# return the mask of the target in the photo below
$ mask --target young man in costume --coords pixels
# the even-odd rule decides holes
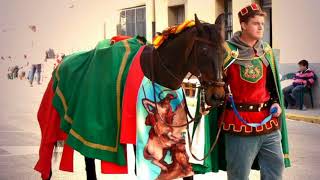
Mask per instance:
[[[281,142],[282,139],[280,130],[285,120],[283,109],[283,103],[278,76],[277,66],[270,46],[266,43],[262,41],[264,30],[264,19],[266,15],[257,4],[254,3],[242,9],[238,14],[241,26],[241,31],[236,33],[226,45],[228,56],[225,60],[224,68],[225,68],[226,81],[229,86],[235,103],[233,108],[229,100],[225,111],[223,129],[225,132],[226,158],[228,179],[248,179],[250,171],[256,157],[261,171],[261,175],[262,179],[281,180],[284,168],[284,159],[288,155],[283,153]],[[269,116],[272,109],[277,109],[271,119],[264,124],[263,120]],[[237,116],[235,111],[238,111],[240,116]],[[260,125],[254,127],[254,123]]]
[[[219,126],[218,124],[222,123],[221,127],[224,133],[220,136],[220,141],[208,158],[204,162],[202,165],[197,164],[193,165],[195,173],[217,172],[220,170],[227,170],[228,180],[248,180],[251,169],[261,169],[261,179],[272,180],[281,180],[284,168],[290,166],[288,147],[287,130],[283,102],[283,98],[279,80],[277,61],[269,44],[262,41],[264,30],[264,19],[266,15],[257,4],[254,3],[244,8],[238,14],[241,26],[241,31],[235,33],[233,37],[225,43],[226,55],[224,62],[225,77],[225,81],[229,88],[229,93],[233,96],[228,100],[225,111],[216,108],[212,110],[206,118],[205,125],[205,154],[209,152],[210,146],[217,134]],[[271,115],[271,108],[274,113]]]

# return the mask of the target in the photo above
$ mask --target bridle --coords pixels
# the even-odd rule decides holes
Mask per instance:
[[[163,123],[169,127],[178,128],[184,127],[187,126],[187,133],[189,142],[189,146],[190,152],[193,158],[199,161],[201,161],[205,159],[210,155],[217,143],[221,132],[223,122],[220,119],[219,128],[216,138],[209,151],[203,158],[199,158],[194,155],[191,149],[192,145],[191,134],[190,136],[189,129],[189,124],[199,121],[202,117],[201,113],[197,113],[195,117],[192,117],[192,116],[187,105],[186,96],[183,90],[182,90],[184,105],[185,110],[187,115],[186,122],[185,124],[179,125],[175,125],[169,124],[164,120],[160,114],[158,114],[160,118],[159,118],[162,122]],[[223,87],[225,86],[225,82],[221,80],[214,80],[204,81],[200,72],[198,76],[197,77],[200,82],[200,87],[196,87],[200,89],[200,104],[205,104],[204,95],[205,90],[206,90],[210,87],[214,86]],[[214,43],[204,38],[198,37],[197,36],[192,39],[192,43],[189,44],[185,53],[185,57],[189,57],[196,44],[196,42],[199,42],[204,43],[210,46],[214,46]],[[163,60],[158,51],[158,50],[155,49],[155,51],[160,60],[160,65],[175,79],[179,81],[181,80],[163,63]],[[152,83],[154,99],[154,102],[156,102],[156,94],[154,78],[154,63],[152,60]],[[224,101],[220,104],[223,108],[223,111],[226,107],[226,100],[227,96],[226,96]],[[195,51],[194,55],[194,59],[197,64],[198,60],[197,51]],[[155,109],[155,113],[158,113],[158,109],[156,104]],[[224,118],[224,112],[220,118],[223,120]],[[192,120],[188,121],[188,116]],[[205,109],[209,111],[212,107],[209,109]]]

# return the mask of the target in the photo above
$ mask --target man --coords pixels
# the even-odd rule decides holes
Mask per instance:
[[[262,41],[264,30],[264,24],[266,13],[262,11],[258,5],[254,3],[241,10],[238,14],[241,26],[241,31],[235,33],[231,40],[226,43],[227,56],[224,65],[226,81],[230,88],[233,99],[230,99],[224,112],[223,129],[225,133],[225,137],[226,169],[229,180],[247,180],[254,162],[259,164],[262,179],[273,180],[281,180],[285,165],[289,166],[289,162],[287,158],[287,145],[280,144],[282,139],[280,129],[282,124],[282,130],[286,134],[285,119],[282,109],[282,97],[279,84],[279,80],[276,63],[270,46]],[[285,157],[282,147],[286,147]],[[271,108],[274,112],[271,116]],[[286,161],[283,160],[286,156]]]
[[[238,14],[241,26],[241,31],[235,33],[233,37],[225,43],[226,54],[224,62],[225,80],[229,94],[226,109],[220,107],[212,109],[209,114],[205,116],[204,127],[204,142],[203,151],[207,158],[201,163],[193,164],[193,169],[196,174],[201,174],[209,172],[218,172],[225,169],[229,180],[248,180],[251,169],[261,169],[261,179],[268,180],[278,180],[282,179],[284,167],[290,167],[287,127],[286,124],[283,99],[280,83],[277,62],[270,45],[262,41],[264,30],[264,19],[266,15],[257,4],[254,3],[244,8]],[[220,135],[219,140],[212,151],[212,145],[222,128],[223,134]]]
[[[283,93],[285,98],[285,103],[286,107],[290,106],[291,107],[297,106],[298,107],[302,107],[302,110],[306,110],[306,109],[305,105],[302,105],[300,101],[299,94],[305,90],[307,88],[311,88],[314,83],[314,80],[315,76],[313,71],[309,69],[309,65],[307,60],[302,60],[298,62],[299,67],[299,71],[295,74],[293,81],[293,84],[283,89]]]

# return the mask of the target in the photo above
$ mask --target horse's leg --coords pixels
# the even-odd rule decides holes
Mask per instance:
[[[190,177],[184,177],[183,180],[193,180],[193,176],[188,176]]]
[[[134,155],[136,159],[136,145],[133,145]],[[136,164],[137,164],[135,159],[135,174],[136,176],[137,174],[137,165]]]
[[[85,157],[86,172],[87,176],[87,180],[97,180],[96,175],[95,167],[94,158],[91,158]]]

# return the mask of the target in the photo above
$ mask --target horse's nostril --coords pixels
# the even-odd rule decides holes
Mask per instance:
[[[217,94],[215,94],[214,97],[216,99],[220,99],[220,96]]]

